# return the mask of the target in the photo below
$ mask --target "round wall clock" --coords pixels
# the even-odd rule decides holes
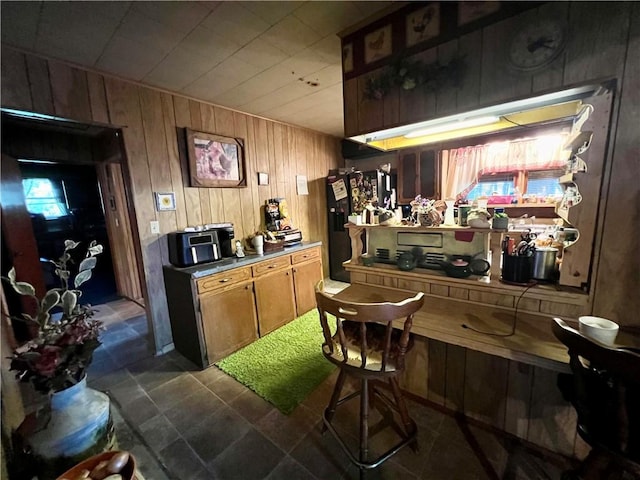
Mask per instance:
[[[549,65],[564,49],[566,41],[566,30],[564,24],[558,21],[551,19],[539,20],[527,26],[516,33],[512,39],[508,53],[508,61],[513,68],[523,71],[532,71]]]

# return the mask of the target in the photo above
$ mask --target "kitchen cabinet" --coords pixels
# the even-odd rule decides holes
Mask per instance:
[[[164,267],[163,272],[172,331],[175,348],[184,356],[200,367],[205,368],[224,357],[285,324],[315,307],[314,285],[323,277],[320,246],[315,244],[293,247],[287,251],[270,254],[263,257],[249,256],[242,259],[224,259],[225,266],[217,269],[215,263],[186,268]]]
[[[221,292],[210,292],[200,296],[200,310],[202,318],[202,325],[207,355],[208,364],[216,362],[242,347],[247,345],[258,338],[257,321],[253,287],[252,283],[246,283]]]
[[[322,264],[320,258],[320,248],[315,248],[307,251],[292,255],[292,265],[294,286],[296,303],[296,316],[299,316],[307,312],[316,308],[315,291],[315,286],[319,280],[323,279]]]
[[[291,268],[282,269],[256,279],[254,284],[260,336],[267,334],[285,324],[295,318],[295,303],[293,282]]]
[[[440,198],[438,180],[439,176],[438,174],[437,151],[423,148],[423,149],[404,149],[399,151],[398,166],[398,203],[406,204],[414,200],[417,195],[427,198]]]

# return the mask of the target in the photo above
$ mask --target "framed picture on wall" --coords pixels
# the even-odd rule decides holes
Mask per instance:
[[[172,211],[176,210],[175,194],[172,192],[168,192],[164,193],[157,192],[155,193],[156,207],[157,211]]]
[[[244,139],[228,137],[186,129],[186,135],[191,187],[247,187],[244,149]]]
[[[342,49],[343,73],[347,73],[353,71],[353,44],[349,43],[344,45]]]
[[[432,3],[407,15],[406,20],[406,46],[410,47],[431,38],[437,37],[440,33],[440,3]]]
[[[365,64],[369,64],[386,57],[392,53],[392,25],[390,24],[386,26],[370,33],[365,36],[365,47],[364,49],[365,53],[364,58]]]
[[[458,4],[458,27],[486,16],[499,10],[500,6],[500,1],[460,1]]]

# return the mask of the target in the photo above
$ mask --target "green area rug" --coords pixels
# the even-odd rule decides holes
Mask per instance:
[[[291,413],[336,367],[323,357],[321,348],[323,341],[322,329],[319,320],[318,312],[314,309],[298,318],[216,363],[219,368],[254,391],[285,414]]]

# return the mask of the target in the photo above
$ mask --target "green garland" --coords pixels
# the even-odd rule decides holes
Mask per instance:
[[[445,86],[459,87],[465,67],[464,56],[457,56],[444,65],[437,61],[427,64],[419,60],[412,61],[406,58],[401,58],[382,70],[378,75],[373,75],[367,78],[363,95],[366,100],[381,100],[394,88],[400,87],[404,90],[412,90],[420,85],[425,91],[435,91]]]

